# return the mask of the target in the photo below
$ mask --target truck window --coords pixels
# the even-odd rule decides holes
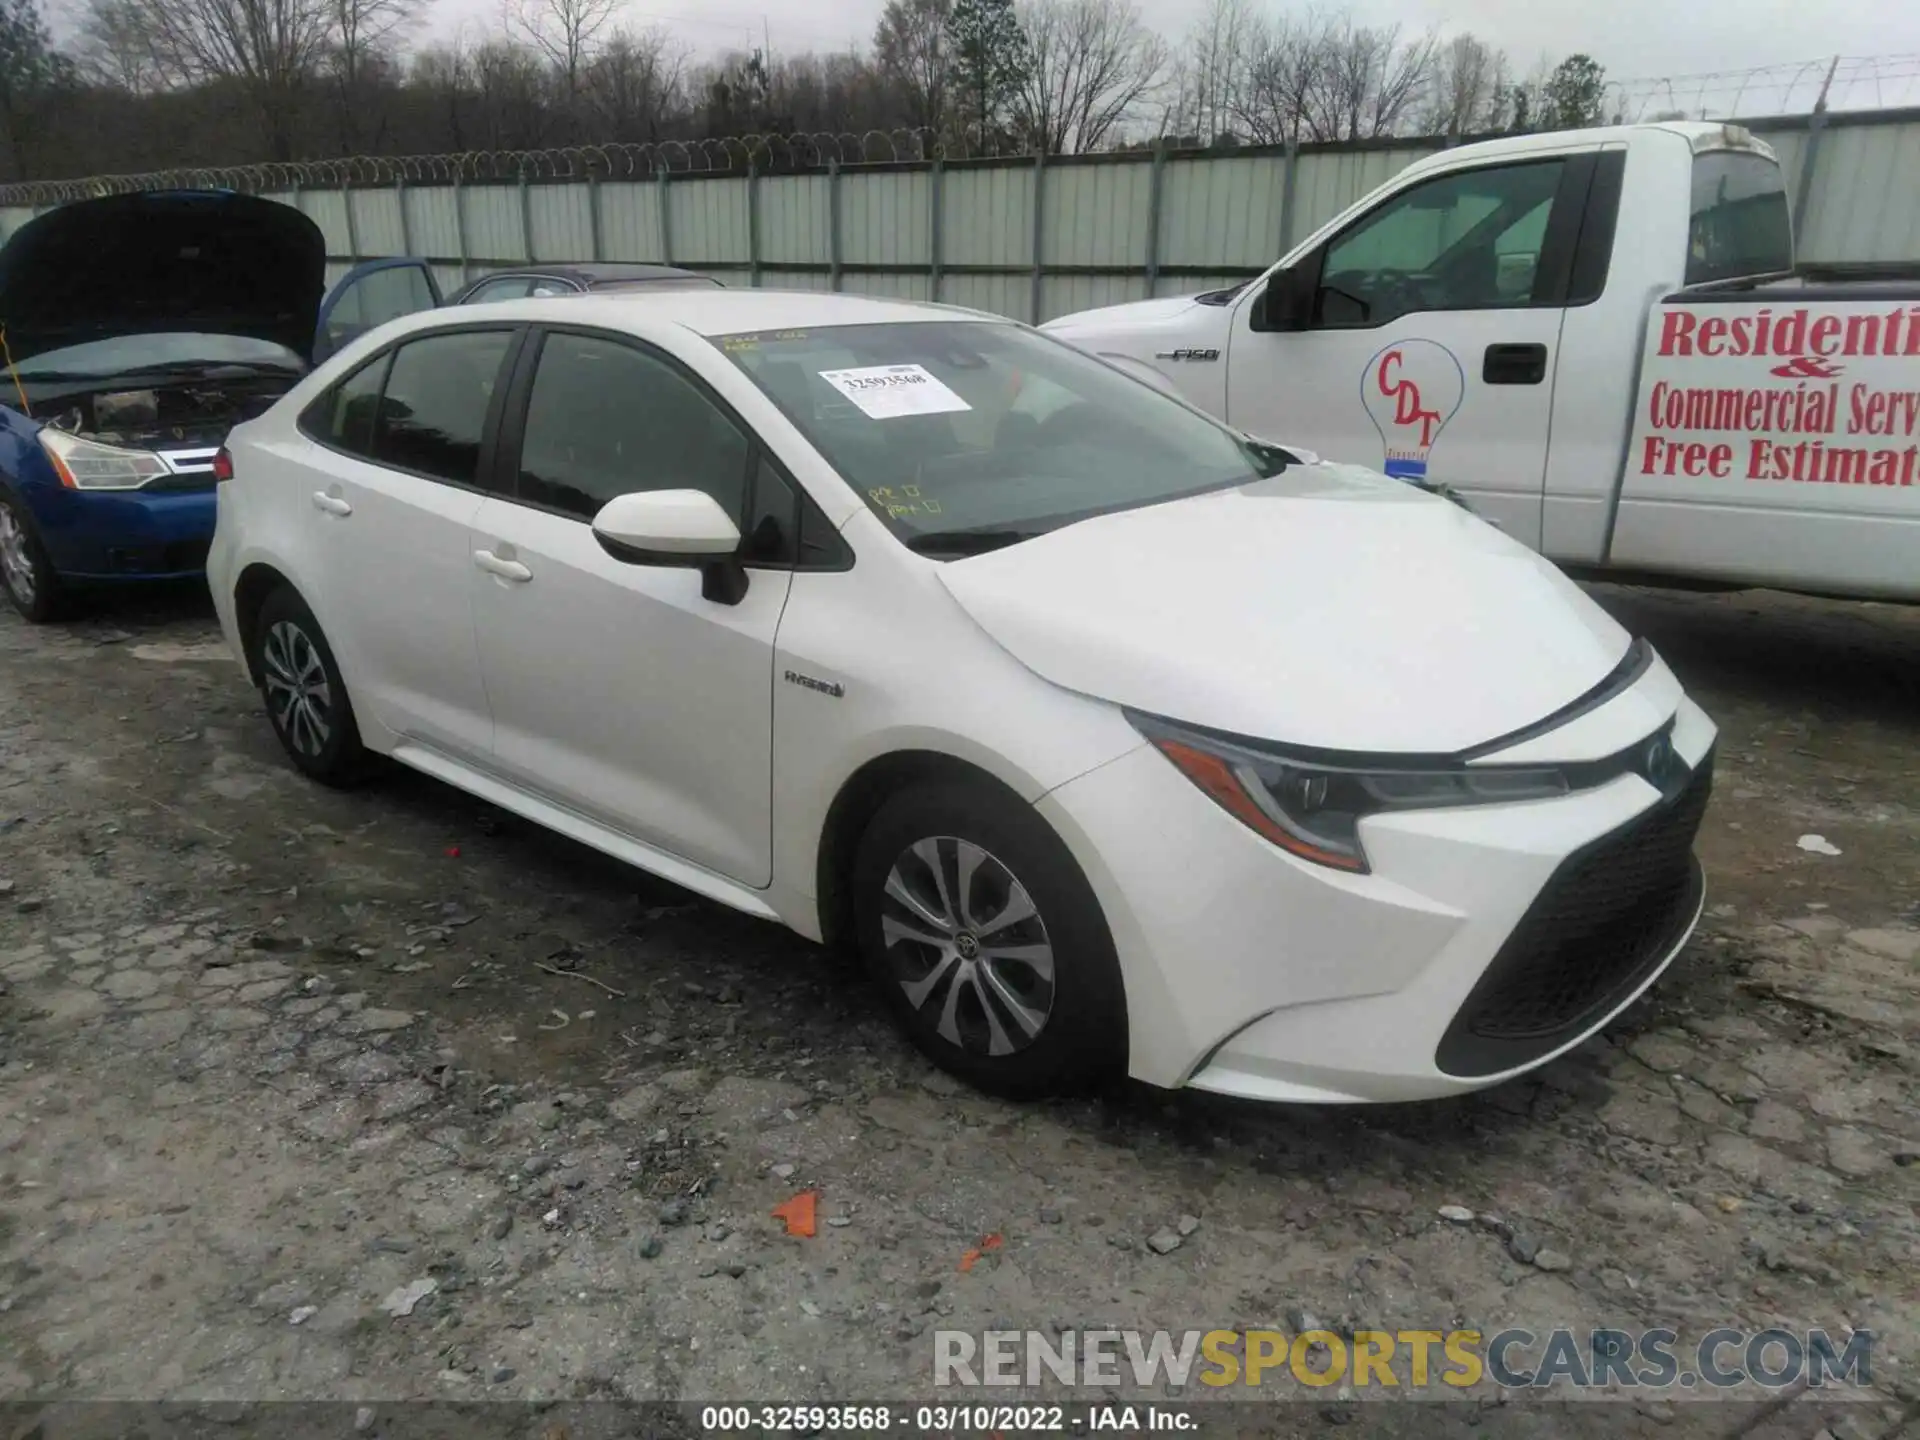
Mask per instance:
[[[1443,176],[1409,188],[1329,242],[1314,306],[1313,324],[1325,328],[1376,327],[1414,312],[1526,307],[1532,304],[1539,259],[1564,162],[1555,160],[1479,168]]]
[[[1693,160],[1691,216],[1685,283],[1694,284],[1791,271],[1793,262],[1789,208],[1782,172],[1775,160],[1748,152],[1723,152],[1702,153]]]

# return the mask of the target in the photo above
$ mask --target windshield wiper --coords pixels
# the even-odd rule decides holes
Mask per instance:
[[[913,536],[905,541],[908,548],[918,554],[959,558],[986,553],[1034,538],[1044,532],[1032,530],[1000,529],[974,529],[931,533]]]

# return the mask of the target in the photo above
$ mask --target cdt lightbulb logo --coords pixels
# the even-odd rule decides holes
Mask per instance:
[[[1372,356],[1362,379],[1362,401],[1383,442],[1386,474],[1400,478],[1424,478],[1427,472],[1429,455],[1442,429],[1458,410],[1464,396],[1464,370],[1452,352],[1436,342],[1419,339],[1400,340]]]

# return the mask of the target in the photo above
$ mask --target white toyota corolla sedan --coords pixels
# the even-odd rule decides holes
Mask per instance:
[[[1034,329],[982,313],[837,295],[710,291],[523,301],[426,312],[366,334],[230,438],[209,570],[221,621],[295,766],[321,782],[346,782],[385,755],[718,901],[858,952],[908,1032],[939,1065],[999,1093],[1035,1094],[1111,1075],[1277,1101],[1386,1101],[1460,1093],[1538,1066],[1593,1032],[1652,983],[1691,934],[1704,893],[1692,846],[1708,796],[1715,728],[1660,660],[1550,565],[1458,506],[1391,479],[1257,442]]]

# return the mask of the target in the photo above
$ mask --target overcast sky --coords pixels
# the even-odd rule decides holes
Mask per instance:
[[[1844,55],[1835,108],[1920,103],[1920,0],[1353,0],[1352,12],[1370,23],[1400,23],[1411,31],[1468,29],[1505,50],[1523,72],[1544,56],[1554,60],[1584,50],[1605,65],[1610,79],[1624,81],[1786,65],[1750,81],[1739,113],[1756,114],[1810,108],[1822,67],[1810,66],[1790,92],[1798,63]],[[626,16],[633,25],[663,24],[701,53],[759,44],[764,31],[776,52],[866,45],[884,0],[714,0],[633,0]],[[434,0],[427,38],[446,35],[464,24],[479,33],[496,29],[499,0]],[[1144,18],[1170,37],[1177,38],[1204,7],[1204,0],[1138,0]],[[1738,80],[1689,85],[1668,108],[1696,109],[1704,103],[1725,114]]]

